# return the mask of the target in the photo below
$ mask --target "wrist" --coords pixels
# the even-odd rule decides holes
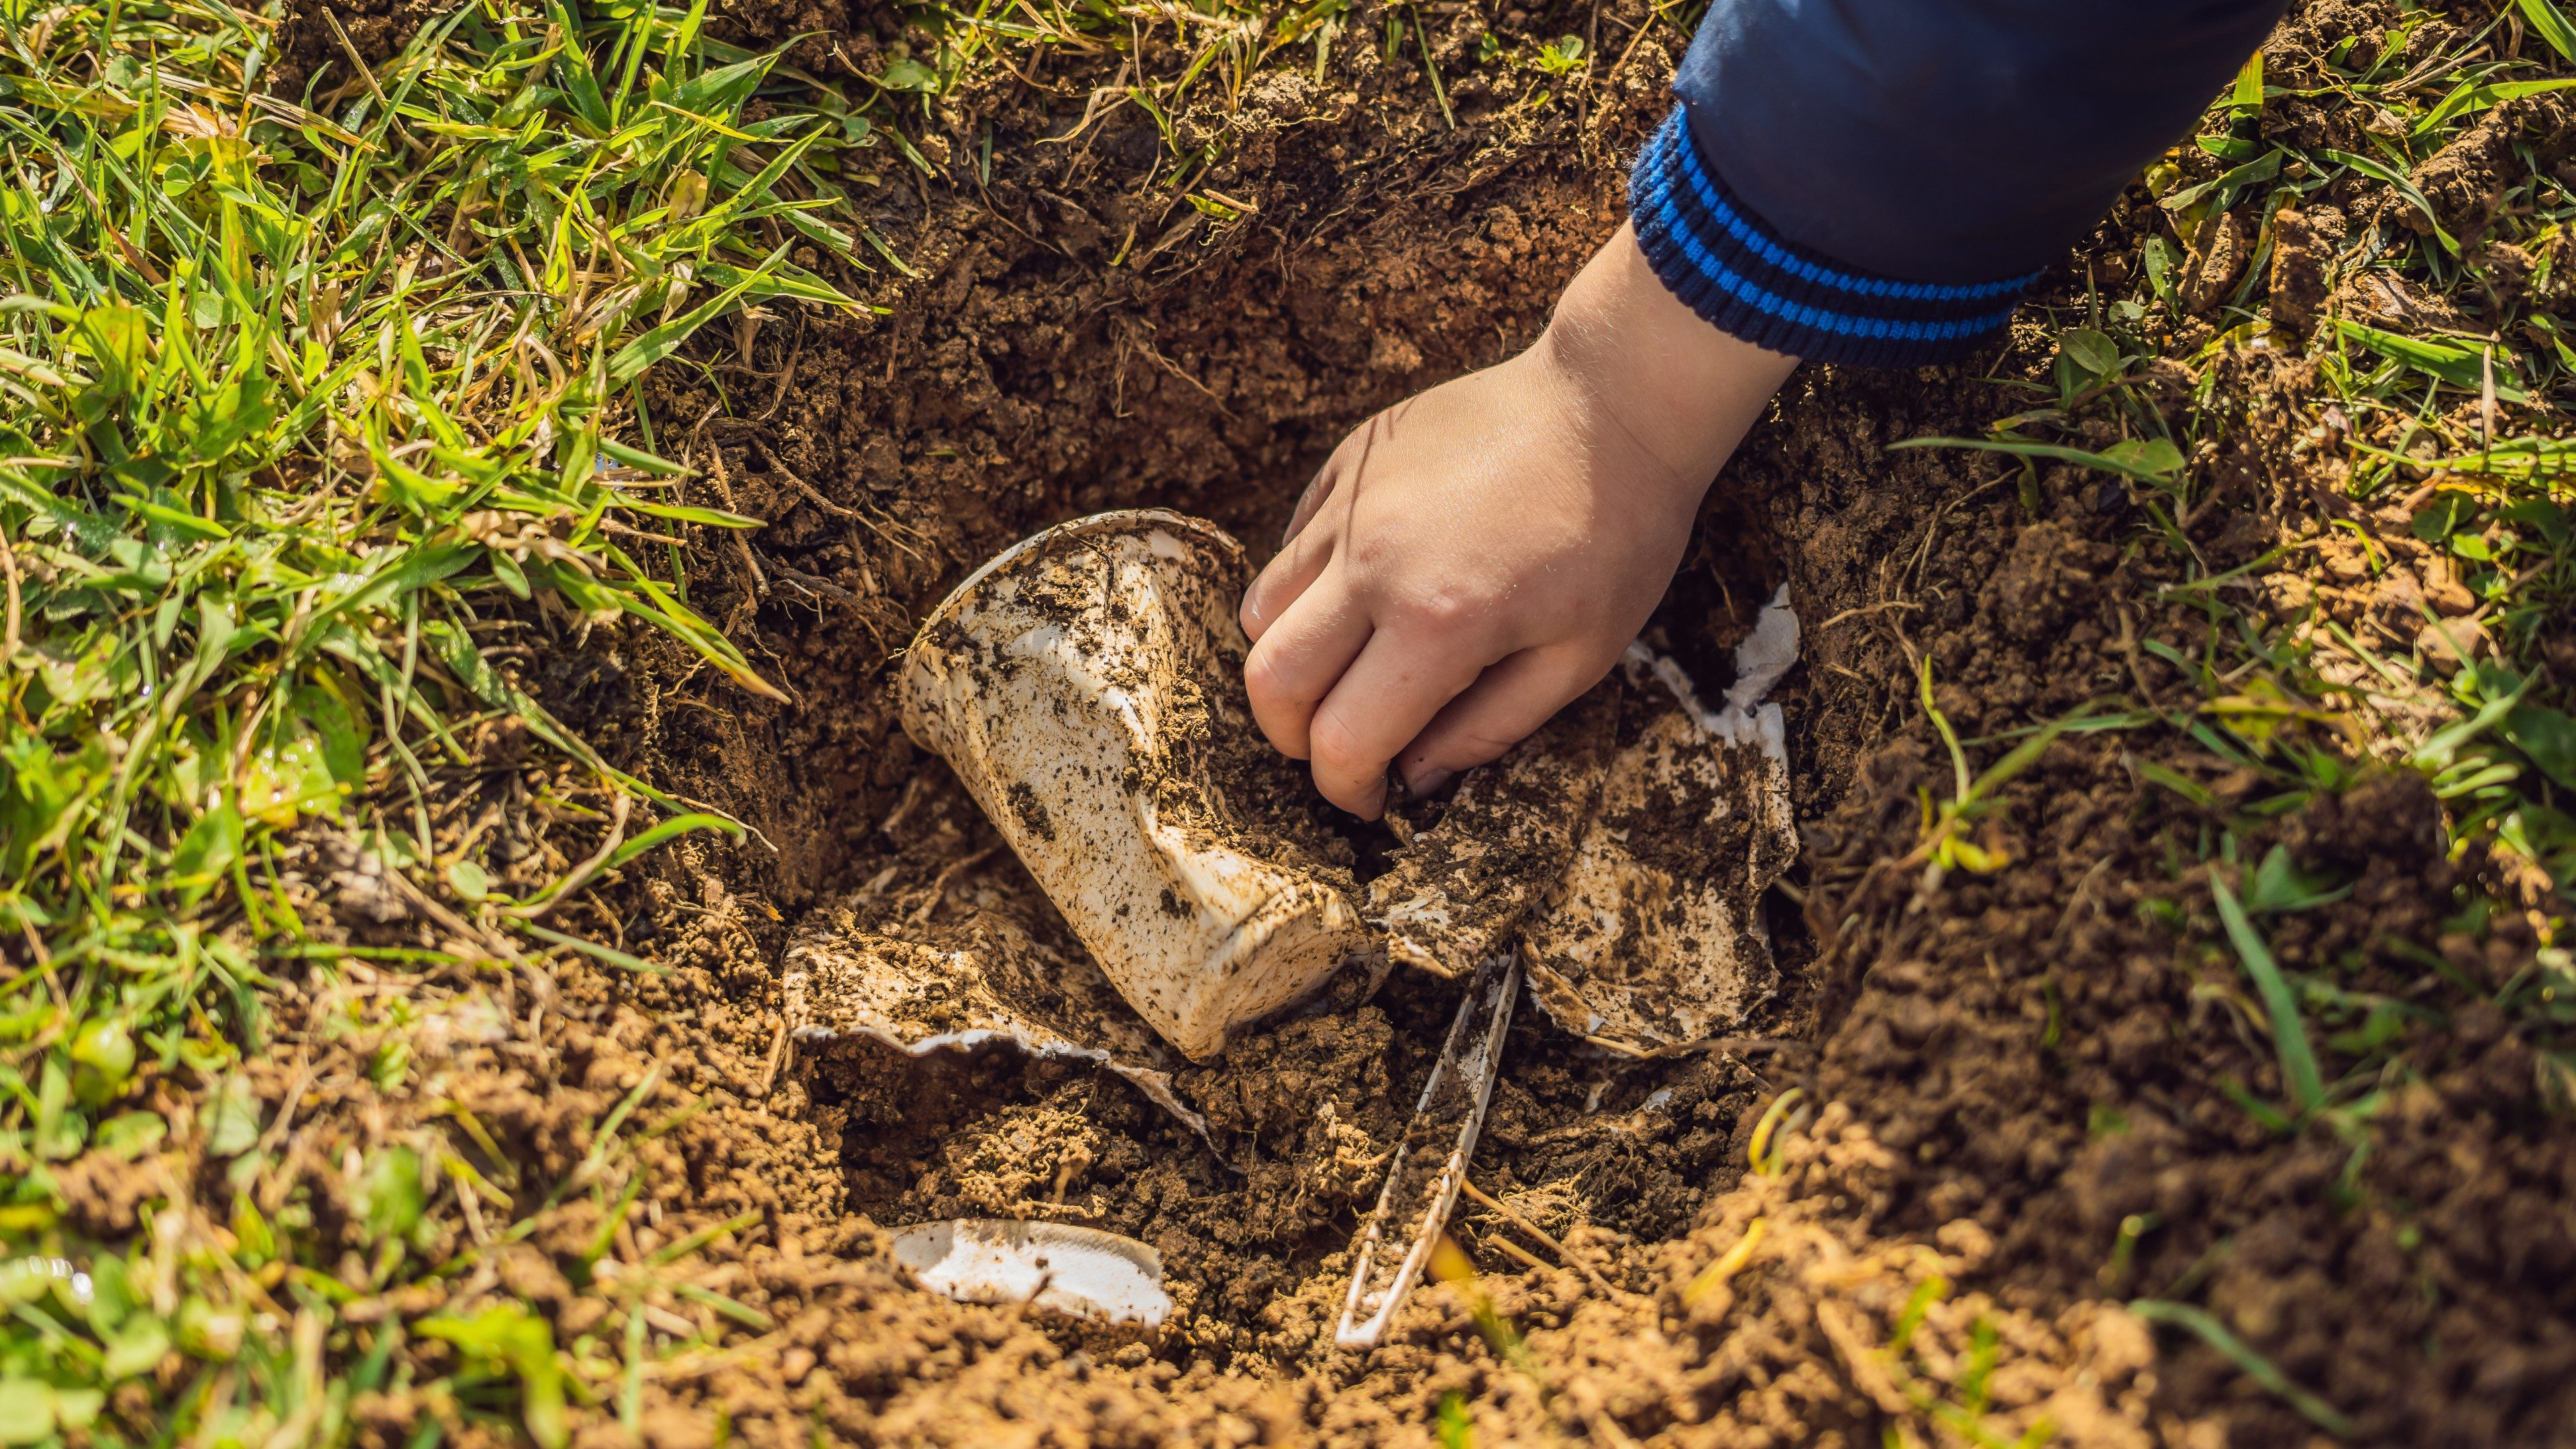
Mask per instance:
[[[1533,354],[1672,478],[1692,508],[1797,361],[1745,342],[1700,319],[1656,277],[1629,225],[1622,226],[1567,287]]]

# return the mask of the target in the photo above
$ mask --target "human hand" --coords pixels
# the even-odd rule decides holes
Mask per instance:
[[[1340,807],[1367,818],[1381,813],[1390,761],[1416,794],[1497,756],[1602,677],[1635,637],[1671,580],[1707,486],[1796,361],[1738,340],[1696,317],[1654,275],[1626,225],[1568,286],[1543,337],[1510,361],[1432,388],[1373,417],[1341,442],[1298,504],[1284,547],[1245,594],[1240,619],[1253,644],[1245,679],[1255,717],[1274,747],[1311,763],[1318,790]]]

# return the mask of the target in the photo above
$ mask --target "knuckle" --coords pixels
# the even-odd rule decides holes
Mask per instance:
[[[1463,591],[1446,588],[1408,590],[1392,601],[1389,611],[1396,625],[1408,632],[1442,638],[1455,637],[1472,629],[1485,614],[1483,607]]]

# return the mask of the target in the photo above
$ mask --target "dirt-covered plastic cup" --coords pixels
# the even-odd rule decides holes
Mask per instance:
[[[1261,747],[1253,726],[1230,706],[1248,647],[1235,616],[1248,571],[1240,545],[1210,524],[1162,509],[1105,513],[1058,525],[1017,544],[972,574],[929,615],[909,649],[901,683],[902,722],[911,738],[945,758],[1125,998],[1153,1028],[1194,1061],[1216,1056],[1232,1029],[1309,995],[1368,937],[1340,878],[1261,823],[1278,805],[1239,764]]]

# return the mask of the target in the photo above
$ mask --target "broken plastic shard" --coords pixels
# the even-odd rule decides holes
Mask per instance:
[[[1509,954],[1515,931],[1544,900],[1576,849],[1578,836],[1598,796],[1626,683],[1614,677],[1586,693],[1495,763],[1468,773],[1437,823],[1395,853],[1393,868],[1370,883],[1364,918],[1383,933],[1385,958],[1447,977],[1461,976],[1494,956]]]
[[[1382,931],[1384,958],[1449,976],[1524,942],[1529,991],[1554,1022],[1605,1047],[1640,1056],[1693,1049],[1738,1024],[1777,984],[1760,899],[1795,857],[1782,713],[1763,698],[1796,662],[1800,632],[1782,590],[1735,651],[1736,678],[1719,709],[1709,710],[1677,664],[1637,644],[1618,671],[1497,762],[1467,775],[1439,820],[1394,854],[1394,867],[1371,883],[1363,917]]]
[[[1307,996],[1367,939],[1359,918],[1331,872],[1296,860],[1245,824],[1248,810],[1268,802],[1234,798],[1211,770],[1211,755],[1253,740],[1251,719],[1223,717],[1248,649],[1234,615],[1247,572],[1239,545],[1209,524],[1162,510],[1134,510],[1077,519],[1024,540],[976,571],[930,614],[907,652],[900,702],[906,732],[946,760],[1125,998],[1152,1028],[1194,1061],[1215,1056],[1232,1028]]]
[[[895,1232],[891,1255],[923,1288],[976,1304],[1028,1304],[1096,1322],[1159,1328],[1173,1305],[1163,1287],[1160,1254],[1142,1242],[1096,1229],[1054,1223],[980,1219],[920,1223]]]
[[[1335,1344],[1346,1349],[1374,1348],[1416,1282],[1447,1220],[1481,1128],[1498,1070],[1521,972],[1509,954],[1487,960],[1473,976],[1403,1139],[1393,1153],[1378,1205],[1353,1246],[1353,1280],[1335,1332]]]
[[[1207,1123],[1173,1094],[1168,1050],[1089,959],[1064,959],[1020,933],[988,924],[971,947],[952,947],[839,928],[822,912],[794,935],[785,954],[783,988],[789,1030],[801,1042],[867,1037],[914,1056],[1003,1042],[1032,1055],[1089,1061],[1129,1081],[1207,1139]]]
[[[1631,649],[1626,672],[1635,679],[1598,801],[1546,909],[1533,917],[1526,935],[1530,994],[1557,1024],[1602,1046],[1641,1056],[1693,1049],[1741,1022],[1778,981],[1760,901],[1797,853],[1781,710],[1759,699],[1796,659],[1797,621],[1777,598],[1737,653],[1738,682],[1720,711],[1707,711],[1676,666],[1640,647]]]

